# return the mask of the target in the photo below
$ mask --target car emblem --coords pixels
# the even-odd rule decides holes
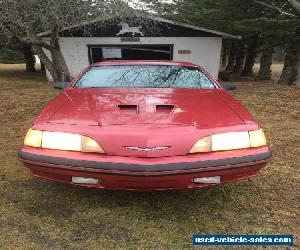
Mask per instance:
[[[166,146],[150,147],[145,147],[129,146],[124,146],[125,148],[130,150],[145,151],[153,151],[164,150],[170,148],[170,146]]]

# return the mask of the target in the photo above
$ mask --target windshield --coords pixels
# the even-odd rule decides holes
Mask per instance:
[[[197,67],[178,66],[164,65],[119,65],[115,66],[97,66],[93,67],[88,71],[75,83],[75,87],[80,88],[92,88],[113,87],[136,88],[215,88],[215,86],[211,80]]]

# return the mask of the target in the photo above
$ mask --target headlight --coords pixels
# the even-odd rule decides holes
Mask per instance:
[[[232,132],[220,134],[217,134],[205,137],[197,141],[190,151],[189,153],[209,152],[214,151],[222,151],[227,150],[240,149],[254,147],[258,147],[266,145],[266,139],[263,131],[260,129],[255,131],[243,132]]]
[[[46,148],[50,149],[67,150],[73,151],[90,152],[104,153],[104,152],[100,145],[94,140],[88,137],[75,134],[59,132],[51,132],[29,129],[25,137],[24,144],[28,146]]]
[[[189,153],[208,152],[212,151],[211,150],[211,142],[212,140],[211,136],[209,136],[204,138],[203,138],[197,141],[190,151]]]
[[[24,141],[24,144],[33,147],[41,147],[42,139],[42,131],[37,130],[29,129],[27,133],[26,134]]]
[[[250,146],[249,137],[249,133],[247,132],[229,132],[231,133],[217,134],[212,136],[212,151],[230,150],[234,149],[249,148]]]
[[[253,131],[249,131],[250,141],[251,148],[252,147],[257,147],[266,145],[266,138],[263,131],[261,130],[263,129],[258,129],[260,130]]]

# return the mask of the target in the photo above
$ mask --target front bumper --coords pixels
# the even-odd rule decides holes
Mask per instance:
[[[20,159],[32,172],[34,176],[57,182],[68,183],[72,183],[72,177],[76,177],[95,178],[100,180],[100,184],[79,184],[90,187],[112,189],[146,190],[180,189],[210,186],[218,184],[195,183],[192,179],[203,177],[220,176],[221,180],[219,184],[223,184],[237,181],[249,178],[258,175],[260,171],[271,158],[271,151],[266,147],[254,149],[238,150],[227,152],[219,152],[196,155],[155,158],[139,158],[97,155],[84,153],[64,152],[52,150],[44,150],[27,147],[23,147],[19,154]]]

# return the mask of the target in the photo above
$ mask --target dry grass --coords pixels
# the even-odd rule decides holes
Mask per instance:
[[[52,89],[40,73],[30,74],[23,73],[23,65],[12,66],[0,64],[0,157],[1,161],[0,178],[0,249],[90,249],[127,248],[174,249],[191,248],[191,234],[219,233],[256,234],[294,234],[299,240],[299,166],[300,162],[299,155],[299,114],[300,108],[299,103],[300,89],[295,87],[283,87],[270,82],[251,82],[249,78],[243,83],[237,82],[238,88],[234,95],[246,105],[265,129],[274,154],[273,160],[260,176],[249,181],[218,187],[188,191],[148,192],[144,193],[132,192],[115,192],[95,190],[50,183],[32,178],[27,170],[17,161],[17,153],[26,130],[44,105],[59,92]]]

